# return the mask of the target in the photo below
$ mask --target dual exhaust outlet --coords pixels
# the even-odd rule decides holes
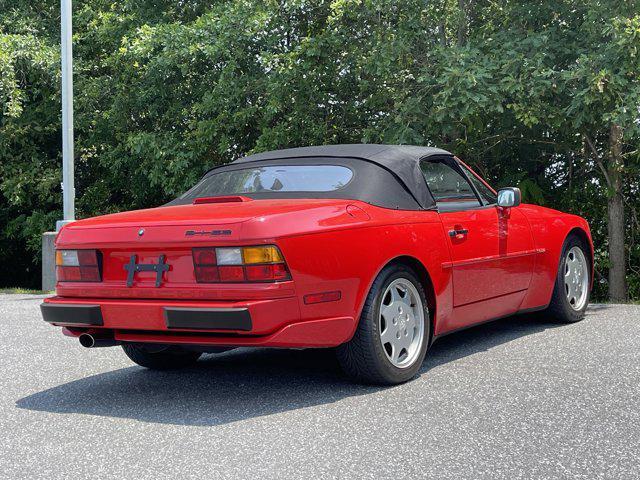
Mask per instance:
[[[82,346],[86,348],[90,348],[109,347],[115,346],[119,343],[112,337],[95,335],[87,333],[84,333],[79,336],[79,342]]]

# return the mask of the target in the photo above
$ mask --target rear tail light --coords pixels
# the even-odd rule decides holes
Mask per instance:
[[[56,273],[57,281],[62,282],[101,282],[101,270],[100,266],[101,256],[99,251],[95,250],[56,250]]]
[[[258,282],[273,282],[290,280],[290,275],[282,254],[276,246],[269,245],[265,246],[237,247],[213,248],[196,248],[192,250],[196,282],[201,283],[235,283]]]

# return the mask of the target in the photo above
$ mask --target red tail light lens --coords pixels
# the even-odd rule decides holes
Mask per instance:
[[[215,283],[220,282],[220,278],[219,271],[217,266],[201,266],[195,265],[195,271],[196,281],[199,283]]]
[[[288,280],[289,275],[285,264],[270,264],[268,265],[253,265],[245,267],[247,279],[249,281],[269,281]]]
[[[56,273],[57,281],[62,282],[101,282],[101,255],[99,251],[95,250],[56,250]]]
[[[220,282],[227,282],[232,283],[245,281],[244,266],[219,266],[220,278]]]
[[[200,265],[206,266],[207,265],[216,265],[217,261],[215,253],[215,249],[194,249],[193,254],[194,263]]]
[[[194,248],[192,252],[195,276],[197,283],[237,283],[274,282],[290,280],[290,275],[282,254],[275,245],[261,246],[220,248]]]

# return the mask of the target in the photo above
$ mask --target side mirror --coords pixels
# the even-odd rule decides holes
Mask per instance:
[[[497,204],[499,207],[506,208],[516,207],[521,204],[522,195],[520,189],[513,187],[501,189],[498,192],[498,197]]]

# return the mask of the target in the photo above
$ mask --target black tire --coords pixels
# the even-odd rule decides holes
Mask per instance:
[[[135,363],[143,367],[154,370],[166,370],[183,368],[194,364],[200,357],[203,353],[182,349],[178,347],[152,345],[142,345],[130,343],[124,343],[122,347],[126,355]]]
[[[574,323],[583,320],[590,298],[590,285],[588,288],[586,300],[583,307],[577,310],[572,307],[566,295],[564,277],[568,252],[575,247],[579,247],[588,263],[588,269],[589,279],[591,279],[592,260],[589,248],[581,238],[575,235],[571,235],[565,240],[560,259],[553,292],[550,304],[545,311],[550,317],[560,322],[567,323]]]
[[[374,282],[367,297],[355,334],[350,341],[338,347],[336,351],[339,362],[343,370],[356,381],[370,384],[387,385],[393,385],[403,383],[415,377],[423,362],[428,346],[430,335],[430,322],[426,297],[423,287],[412,269],[402,264],[394,264],[384,268]],[[412,364],[404,368],[396,367],[388,358],[384,350],[380,337],[379,315],[384,293],[389,285],[395,280],[401,278],[409,280],[417,290],[421,299],[424,310],[424,336],[420,351]]]

